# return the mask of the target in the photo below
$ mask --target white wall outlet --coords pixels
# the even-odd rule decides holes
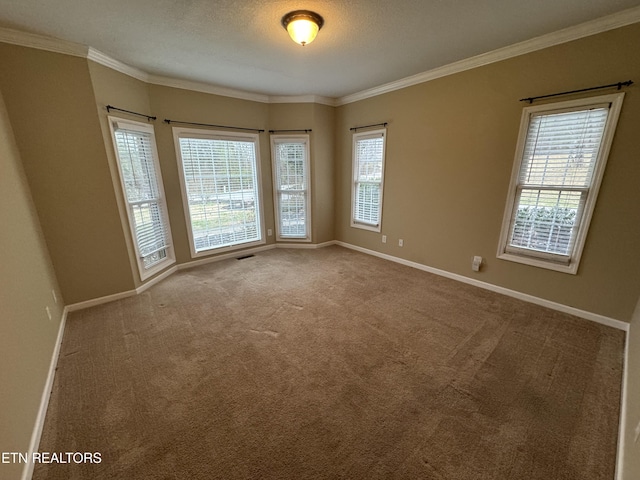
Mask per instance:
[[[637,427],[636,425],[635,432],[634,443],[637,443],[640,438],[640,422],[638,422]]]
[[[51,292],[55,303],[57,304],[58,302],[57,296],[55,292],[56,291],[52,289]]]
[[[403,247],[403,239],[399,239],[398,243],[399,247]]]
[[[382,235],[382,243],[387,243],[387,237],[386,235]]]
[[[52,321],[52,318],[50,310],[48,306],[45,307],[45,308],[47,315],[50,321],[51,319]]]
[[[472,266],[472,270],[477,272],[479,271],[482,264],[483,260],[481,256],[474,256],[473,259]]]
[[[272,229],[268,229],[267,231],[267,235],[270,236],[272,236],[273,232]]]

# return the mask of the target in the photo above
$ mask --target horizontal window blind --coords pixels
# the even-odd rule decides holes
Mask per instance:
[[[274,140],[276,196],[279,232],[280,237],[296,239],[308,238],[308,187],[307,183],[308,171],[307,147],[305,141]]]
[[[143,131],[131,130],[117,126],[114,132],[114,136],[124,192],[130,213],[130,218],[133,223],[136,244],[144,269],[149,269],[160,263],[167,258],[169,245],[168,238],[168,224],[163,208],[163,199],[161,198],[154,156],[153,139],[151,133]]]
[[[558,261],[569,262],[580,223],[581,216],[590,191],[595,167],[598,159],[609,111],[607,106],[554,113],[541,113],[531,115],[517,184],[516,197],[507,249],[523,249],[558,257]]]
[[[256,241],[261,239],[257,169],[256,164],[256,142],[218,138],[195,138],[179,137],[179,144],[185,191],[195,252],[199,252],[211,249]]]
[[[384,144],[384,136],[380,134],[373,137],[356,138],[354,149],[354,191],[353,222],[374,226],[380,226],[381,196],[383,176]]]

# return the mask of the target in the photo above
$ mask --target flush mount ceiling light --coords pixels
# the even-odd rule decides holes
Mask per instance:
[[[318,14],[314,12],[306,10],[299,10],[290,12],[283,16],[281,22],[283,26],[288,32],[293,41],[303,46],[306,45],[314,40],[318,32],[322,27],[324,22],[323,18]]]

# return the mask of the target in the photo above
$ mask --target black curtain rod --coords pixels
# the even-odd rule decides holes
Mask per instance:
[[[109,105],[107,105],[106,108],[107,112],[110,112],[110,110],[114,110],[124,112],[129,114],[147,118],[148,121],[152,120],[156,121],[157,117],[139,113],[119,108]]]
[[[211,124],[191,122],[172,120],[168,119],[164,119],[165,123],[169,124],[173,123],[186,125],[201,126],[221,128],[237,130],[248,131],[252,131],[260,133],[266,131],[262,129],[247,128],[243,127],[228,126]]]
[[[312,129],[293,129],[289,130],[269,130],[269,133],[288,132],[303,132],[305,133],[312,132]]]
[[[362,129],[377,126],[382,126],[386,127],[388,123],[386,122],[382,123],[368,125],[355,127],[350,128],[350,131],[355,131],[359,129]]]
[[[520,99],[520,101],[527,101],[531,104],[534,101],[538,99],[547,98],[578,93],[595,90],[615,87],[619,90],[624,86],[629,86],[633,84],[633,81],[629,80],[629,81],[615,83],[611,84],[588,88],[551,94],[539,96],[524,98]]]

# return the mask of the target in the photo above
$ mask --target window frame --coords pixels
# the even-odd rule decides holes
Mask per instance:
[[[387,137],[387,128],[382,128],[353,134],[352,143],[352,170],[351,193],[351,204],[350,227],[362,229],[375,232],[381,232],[383,209],[383,199],[386,155]],[[383,140],[382,150],[381,167],[380,191],[379,200],[379,216],[377,224],[372,224],[356,219],[356,206],[358,182],[358,166],[357,147],[358,141],[363,140],[380,137],[381,136]]]
[[[116,167],[120,190],[119,194],[126,212],[130,235],[136,259],[140,280],[144,281],[176,263],[175,252],[174,248],[166,198],[160,165],[154,129],[153,125],[119,117],[109,115],[107,116],[116,163]],[[122,165],[115,134],[118,129],[150,134],[151,139],[150,143],[156,181],[157,196],[156,203],[158,204],[164,225],[166,248],[166,257],[148,269],[144,267],[144,258],[141,254],[137,238],[135,220],[132,205],[127,198],[126,187],[122,171]]]
[[[172,127],[177,163],[183,208],[189,243],[191,258],[203,257],[266,244],[265,233],[264,210],[262,192],[262,180],[259,135],[256,133],[223,131],[202,129],[178,127]],[[187,138],[213,140],[246,141],[254,144],[255,154],[255,172],[256,190],[255,201],[259,204],[256,210],[257,230],[260,239],[256,240],[210,248],[200,251],[196,249],[184,174],[184,169],[180,146],[180,138]]]
[[[588,232],[614,136],[624,97],[624,91],[613,94],[595,96],[572,100],[525,107],[522,113],[514,161],[498,245],[497,258],[501,259],[570,274],[577,274]],[[568,256],[513,247],[509,248],[508,244],[513,228],[520,174],[524,160],[524,154],[531,118],[535,115],[559,113],[574,110],[585,110],[603,105],[610,104],[601,141],[590,184],[584,191],[586,196],[582,209],[577,212],[576,219],[578,223],[572,247]]]
[[[310,135],[271,135],[270,141],[271,145],[274,209],[276,227],[276,241],[291,242],[312,242],[312,236],[311,200],[310,169]],[[305,237],[293,236],[283,236],[281,230],[280,207],[280,194],[278,180],[278,170],[276,148],[278,143],[299,143],[304,145],[305,154],[304,167],[304,180],[306,188],[298,192],[303,192],[305,199]]]

